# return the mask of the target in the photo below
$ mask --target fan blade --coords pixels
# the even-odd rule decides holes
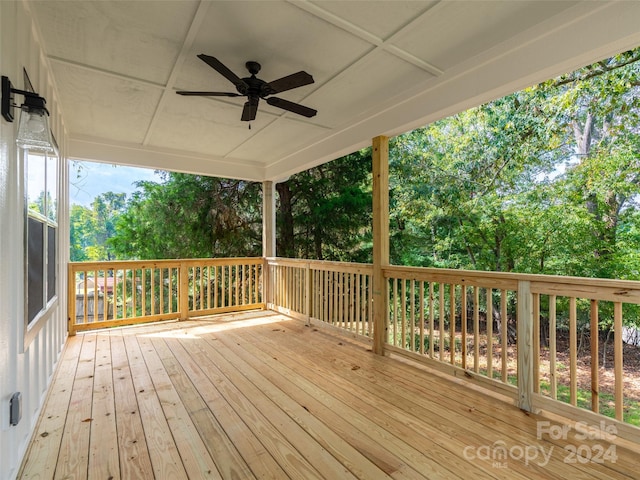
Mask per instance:
[[[188,91],[176,91],[177,94],[185,96],[211,96],[234,97],[239,97],[243,95],[237,93],[225,92],[210,92]]]
[[[255,119],[257,112],[259,100],[258,98],[250,98],[244,105],[242,114],[241,121],[251,121]]]
[[[199,54],[198,57],[226,78],[236,86],[240,92],[244,94],[248,90],[249,86],[241,79],[236,75],[227,67],[214,57],[207,55],[203,54]]]
[[[268,104],[309,118],[314,116],[317,114],[317,110],[286,100],[276,97],[270,97],[266,99]]]
[[[313,78],[309,73],[302,71],[281,78],[268,83],[265,87],[269,94],[274,94],[310,84],[315,83]]]

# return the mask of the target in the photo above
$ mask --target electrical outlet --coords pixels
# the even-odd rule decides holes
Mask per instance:
[[[22,417],[22,397],[21,392],[15,392],[12,396],[10,400],[10,425],[15,427],[19,423]]]

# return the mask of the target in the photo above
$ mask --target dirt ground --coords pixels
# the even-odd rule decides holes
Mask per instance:
[[[640,347],[623,344],[624,393],[627,398],[640,401]],[[604,341],[599,341],[599,391],[613,393],[615,384],[614,366],[614,348],[612,337],[605,346]],[[582,348],[578,351],[577,368],[577,376],[578,388],[589,390],[591,386],[591,357],[589,339],[584,338]],[[558,383],[569,384],[569,339],[565,337],[557,337],[557,363],[559,362],[568,368],[557,369]],[[541,348],[541,372],[549,370],[549,352],[547,348]]]

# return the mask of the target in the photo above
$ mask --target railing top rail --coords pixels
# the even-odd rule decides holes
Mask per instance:
[[[191,266],[196,265],[227,265],[250,264],[261,264],[263,261],[262,257],[232,257],[228,258],[210,258],[188,259],[139,260],[98,261],[84,262],[68,262],[73,271],[79,271],[101,269],[117,269],[146,268],[161,267],[163,268],[176,267],[183,265]]]
[[[122,261],[101,261],[79,262],[69,262],[68,265],[74,271],[97,270],[144,268],[163,267],[161,268],[179,267],[181,263],[180,260],[124,260]]]
[[[316,260],[295,259],[276,257],[269,257],[265,259],[270,266],[290,266],[302,268],[306,268],[308,266],[313,269],[319,270],[336,271],[340,271],[350,273],[371,273],[373,268],[372,264]]]
[[[413,280],[455,284],[484,287],[489,287],[497,289],[517,290],[519,278],[508,276],[495,275],[495,272],[468,271],[463,270],[415,267],[389,266],[383,268],[384,278],[400,278]]]
[[[588,291],[598,288],[608,288],[640,293],[640,281],[565,276],[537,274],[529,274],[506,272],[497,272],[419,267],[393,266],[387,266],[383,268],[386,277],[405,277],[410,278],[417,277],[424,278],[449,277],[458,281],[466,279],[477,281],[484,281],[488,280],[495,281],[512,282],[517,287],[517,281],[531,281],[532,290],[541,291],[554,285],[581,286],[589,287]]]
[[[188,259],[184,259],[179,262],[190,266],[195,265],[237,265],[258,264],[262,264],[264,260],[262,257],[229,257],[225,258],[210,258]]]

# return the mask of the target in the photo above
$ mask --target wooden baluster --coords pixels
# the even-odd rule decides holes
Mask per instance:
[[[99,295],[100,289],[98,283],[98,271],[94,269],[93,273],[94,277],[94,286],[93,295],[94,299],[93,310],[93,322],[100,322],[99,313]],[[105,292],[106,290],[106,281],[104,284]],[[104,314],[103,316],[103,322],[104,320]]]
[[[444,350],[445,336],[444,332],[445,314],[445,287],[444,283],[440,283],[439,288],[439,360],[444,362]]]
[[[424,303],[425,301],[425,282],[420,280],[419,287],[419,297],[420,307],[419,322],[420,320],[419,333],[420,343],[419,350],[420,354],[425,355],[424,341],[425,307]]]
[[[456,334],[456,323],[455,319],[456,309],[455,295],[456,289],[456,284],[449,284],[449,311],[450,315],[449,322],[449,326],[450,356],[450,361],[451,365],[455,365],[455,356],[456,350],[455,346]]]
[[[83,270],[84,285],[83,292],[83,319],[82,323],[88,323],[88,281],[87,270]],[[95,287],[95,278],[94,280],[94,289]]]
[[[393,320],[392,318],[393,323],[392,336],[394,346],[397,346],[398,342],[397,337],[397,329],[398,311],[397,300],[398,296],[397,279],[392,278],[393,292]]]
[[[433,359],[435,355],[434,350],[434,325],[435,317],[434,304],[435,298],[433,282],[429,282],[429,357]]]
[[[577,405],[577,324],[576,301],[576,297],[570,297],[569,310],[570,348],[570,401],[571,405]]]
[[[166,312],[164,301],[164,274],[165,268],[159,268],[158,271],[159,293],[159,306],[158,313],[162,314]]]
[[[557,355],[557,348],[556,333],[557,329],[556,306],[556,295],[549,295],[549,347],[550,369],[550,394],[552,399],[557,399],[557,369],[556,365]]]
[[[467,347],[467,289],[466,285],[461,285],[461,366],[463,369],[467,369],[467,354],[468,356]]]
[[[622,338],[623,318],[622,302],[614,302],[614,360],[615,382],[615,418],[620,421],[623,421],[623,383],[624,379],[623,360],[623,342]]]
[[[356,293],[355,302],[356,300],[355,309],[355,330],[356,334],[363,334],[362,321],[361,303],[362,291],[362,276],[359,272],[355,276],[355,295]]]
[[[409,340],[409,347],[413,353],[416,351],[415,344],[415,280],[411,279],[409,280],[410,284],[409,315],[409,323],[408,334],[410,335]]]
[[[237,306],[240,305],[240,298],[242,278],[241,279],[242,266],[240,265],[236,265],[235,268],[235,304],[233,305]]]
[[[507,384],[508,380],[508,327],[507,304],[507,292],[504,288],[501,292],[500,310],[501,320],[501,356],[502,364],[501,369],[502,381]]]
[[[540,390],[540,315],[540,295],[537,293],[532,294],[533,308],[533,350],[534,354],[533,359],[533,391],[538,394]]]
[[[138,294],[137,287],[137,278],[138,268],[132,268],[132,281],[131,285],[132,291],[132,308],[131,317],[136,317],[137,315]]]
[[[487,377],[491,379],[493,378],[493,313],[492,288],[486,288],[486,324],[487,346],[486,352],[487,372]]]
[[[401,283],[401,297],[400,301],[401,313],[401,346],[405,350],[407,346],[407,302],[406,279],[400,279]]]
[[[474,295],[473,322],[474,322],[474,372],[479,374],[479,333],[480,329],[479,324],[479,288],[475,285],[473,289]]]
[[[591,374],[591,410],[597,413],[599,412],[599,373],[598,369],[599,365],[599,343],[598,335],[599,329],[598,325],[599,321],[598,304],[597,300],[592,299],[590,306],[590,326]]]

